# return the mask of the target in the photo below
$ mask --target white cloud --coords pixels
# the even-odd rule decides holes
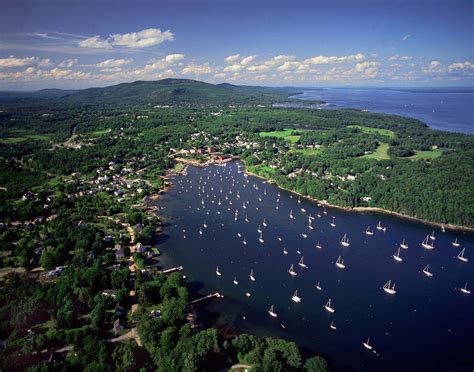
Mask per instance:
[[[469,61],[465,61],[463,62],[459,62],[453,63],[448,66],[448,70],[450,73],[455,72],[462,72],[466,71],[470,72],[474,71],[474,64]]]
[[[134,60],[132,59],[107,59],[95,65],[96,67],[103,68],[111,68],[123,66],[128,64],[132,62]]]
[[[248,65],[258,56],[254,55],[249,56],[245,57],[241,60],[240,64],[244,66]]]
[[[439,73],[444,71],[444,68],[441,62],[436,60],[432,60],[429,64],[422,69],[422,72],[426,74]]]
[[[145,48],[158,45],[166,41],[170,41],[174,40],[174,34],[169,30],[163,32],[159,29],[154,28],[150,28],[138,32],[119,34],[111,34],[108,38],[104,39],[97,35],[78,42],[80,47],[89,48],[94,48],[109,49],[115,46],[130,48]]]
[[[405,56],[395,55],[388,58],[389,61],[408,61],[413,59],[413,57],[409,56]]]
[[[411,34],[407,34],[403,36],[402,41],[405,41],[409,39],[409,37],[410,39],[412,35]]]
[[[67,59],[58,64],[58,67],[63,68],[70,68],[74,66],[74,65],[78,63],[78,59]]]
[[[228,63],[233,63],[237,61],[240,58],[240,54],[234,54],[236,55],[231,55],[225,58],[224,61]]]
[[[205,64],[198,65],[200,64],[191,64],[185,67],[181,70],[181,73],[186,75],[189,74],[196,75],[200,75],[209,74],[214,72],[213,68],[210,67],[209,64],[205,63]]]
[[[42,67],[46,67],[51,63],[49,58],[43,58],[43,59],[36,57],[16,58],[13,56],[6,58],[0,59],[0,68],[12,68],[29,66],[34,65]]]
[[[22,71],[2,73],[0,71],[0,80],[13,81],[26,81],[49,80],[85,80],[90,79],[94,76],[90,72],[74,71],[67,69],[54,68],[50,70],[43,70],[32,67],[29,67]]]
[[[328,64],[339,63],[350,62],[361,61],[365,59],[365,55],[361,53],[356,53],[358,54],[343,56],[322,56],[324,55],[317,56],[307,59],[302,63],[307,64],[313,64],[317,65],[322,64]]]
[[[242,69],[243,67],[242,65],[238,64],[231,64],[233,65],[226,66],[223,71],[226,72],[236,72]]]
[[[271,69],[275,67],[283,64],[286,62],[294,61],[295,57],[294,56],[284,55],[278,55],[257,65],[248,66],[247,71],[254,73],[261,73],[270,71]]]

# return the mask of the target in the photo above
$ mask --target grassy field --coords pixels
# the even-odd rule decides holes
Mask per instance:
[[[94,131],[86,134],[89,134],[93,136],[101,136],[110,132],[111,132],[111,129],[109,128],[107,129]]]
[[[377,134],[393,138],[395,137],[395,133],[392,131],[385,129],[367,127],[359,125],[349,125],[348,127],[354,128],[358,128],[360,130],[365,133],[372,134]]]
[[[287,140],[293,144],[297,142],[301,136],[297,135],[291,135],[291,133],[295,131],[294,129],[290,129],[285,129],[280,131],[262,132],[260,134],[261,137],[271,137],[282,138],[286,140]],[[299,130],[297,131],[301,131],[303,130]]]
[[[260,175],[264,177],[270,177],[274,175],[275,171],[275,169],[273,169],[266,165],[262,164],[261,165],[253,166],[248,166],[247,168],[249,172]]]
[[[0,139],[0,143],[7,144],[13,144],[23,142],[29,140],[47,141],[51,138],[45,135],[37,135],[31,134],[33,135],[27,135],[15,137],[1,138]]]
[[[296,149],[295,151],[304,155],[320,155],[322,151],[322,149],[320,148],[309,148],[305,149]]]
[[[441,156],[443,152],[442,150],[438,149],[432,149],[434,150],[420,151],[415,150],[415,155],[409,157],[407,158],[411,160],[426,159],[435,159]]]
[[[362,158],[374,159],[379,160],[386,160],[390,158],[388,154],[389,144],[387,143],[380,143],[376,150],[372,153],[362,156]]]

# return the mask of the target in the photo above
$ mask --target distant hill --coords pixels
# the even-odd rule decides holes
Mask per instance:
[[[238,86],[225,83],[216,85],[199,81],[184,79],[165,79],[157,81],[138,81],[131,83],[124,83],[102,88],[92,88],[76,91],[60,98],[71,103],[96,104],[149,104],[153,105],[160,104],[172,105],[177,104],[189,104],[193,105],[200,104],[245,104],[268,103],[286,100],[289,94],[294,94],[294,90],[286,88],[275,88],[244,86]]]
[[[75,92],[75,90],[70,90],[56,89],[46,89],[35,91],[0,91],[0,101],[27,101],[48,100],[52,100],[65,97]]]

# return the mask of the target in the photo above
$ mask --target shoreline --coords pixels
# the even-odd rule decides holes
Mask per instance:
[[[353,213],[369,213],[396,216],[395,217],[435,227],[442,229],[443,225],[446,230],[448,230],[474,234],[474,228],[452,224],[445,224],[427,220],[384,209],[379,207],[348,207],[332,204],[324,200],[319,200],[314,198],[280,186],[275,181],[249,171],[248,171],[244,162],[240,160],[244,166],[244,172],[245,174],[259,178],[275,186],[281,190],[283,190],[299,196],[315,203],[319,203],[324,206],[341,210]]]

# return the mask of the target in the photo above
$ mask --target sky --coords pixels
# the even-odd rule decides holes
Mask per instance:
[[[474,18],[474,1],[454,0],[437,1],[361,0],[340,1],[296,0],[183,0],[164,1],[84,0],[2,0],[0,10],[0,90],[33,90],[47,88],[80,88],[111,85],[123,82],[169,78],[186,78],[218,83],[276,86],[392,86],[397,87],[428,86],[473,86],[474,76],[473,50]]]

